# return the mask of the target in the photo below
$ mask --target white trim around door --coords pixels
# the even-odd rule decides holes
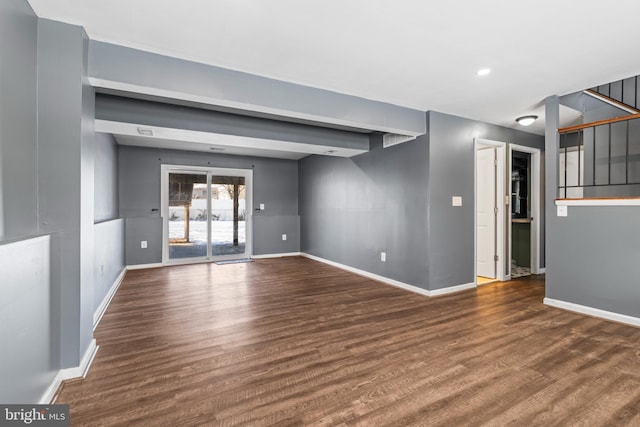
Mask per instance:
[[[187,165],[176,165],[162,164],[161,169],[161,215],[163,219],[162,264],[167,265],[223,260],[227,259],[248,258],[252,257],[252,242],[253,196],[252,192],[253,182],[253,169],[245,169],[191,166]],[[207,209],[207,249],[206,256],[174,259],[169,258],[169,173],[177,173],[206,175],[207,189],[208,198],[206,203]],[[212,220],[211,181],[214,176],[244,177],[245,186],[245,252],[240,254],[212,255]]]
[[[540,149],[514,144],[509,144],[508,151],[508,170],[511,171],[512,167],[512,152],[514,151],[527,153],[531,154],[531,212],[533,220],[531,222],[531,272],[534,274],[540,274],[544,272],[540,267],[541,229],[541,200],[540,196],[541,192],[541,151]],[[511,209],[508,209],[508,215],[509,241],[511,243],[512,229],[512,218]],[[508,256],[510,261],[512,254],[512,245],[510,243]],[[510,268],[511,262],[508,263]]]
[[[506,171],[505,167],[506,153],[506,143],[502,142],[479,138],[474,138],[474,281],[477,282],[477,259],[478,255],[477,246],[478,242],[477,229],[477,176],[478,172],[477,161],[477,151],[483,147],[491,147],[496,149],[496,206],[497,210],[496,215],[496,253],[497,257],[496,266],[496,278],[501,281],[509,280],[510,277],[507,272],[507,251],[505,247],[506,238],[506,187],[505,183]]]

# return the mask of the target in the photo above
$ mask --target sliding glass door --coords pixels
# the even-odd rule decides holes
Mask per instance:
[[[168,172],[168,204],[167,208],[168,240],[168,259],[172,260],[188,258],[207,258],[208,233],[207,222],[209,208],[207,202],[207,174],[191,172]]]
[[[211,215],[212,245],[212,255],[217,256],[244,254],[246,250],[246,219],[247,215],[246,202],[246,191],[245,176],[227,176],[213,175],[211,179],[212,195]]]
[[[251,255],[250,239],[251,233],[251,192],[252,170],[208,168],[162,165],[163,241],[163,263],[172,263],[202,261],[222,259],[245,258]]]

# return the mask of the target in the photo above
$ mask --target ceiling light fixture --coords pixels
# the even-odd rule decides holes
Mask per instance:
[[[478,70],[477,73],[478,76],[485,76],[491,73],[491,69],[489,68],[485,68]]]
[[[213,151],[223,151],[227,150],[225,148],[215,147],[210,147],[210,150]]]
[[[538,116],[532,115],[526,115],[528,116],[523,116],[516,119],[516,120],[520,125],[524,126],[528,126],[534,123]]]

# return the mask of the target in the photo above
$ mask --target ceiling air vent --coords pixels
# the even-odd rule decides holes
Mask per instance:
[[[153,130],[149,128],[138,127],[137,130],[140,135],[147,136],[153,136]]]
[[[416,139],[416,137],[414,136],[405,135],[389,133],[383,134],[383,148],[387,148],[396,145],[409,141]]]

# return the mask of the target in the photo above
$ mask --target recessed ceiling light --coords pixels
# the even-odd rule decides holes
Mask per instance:
[[[148,128],[146,128],[138,127],[137,130],[140,135],[147,136],[153,136],[153,130]]]
[[[479,76],[485,76],[491,73],[491,69],[489,68],[478,69],[477,74]]]
[[[528,126],[534,123],[538,116],[533,115],[529,115],[527,116],[523,116],[516,119],[516,120],[520,125],[524,126]]]

